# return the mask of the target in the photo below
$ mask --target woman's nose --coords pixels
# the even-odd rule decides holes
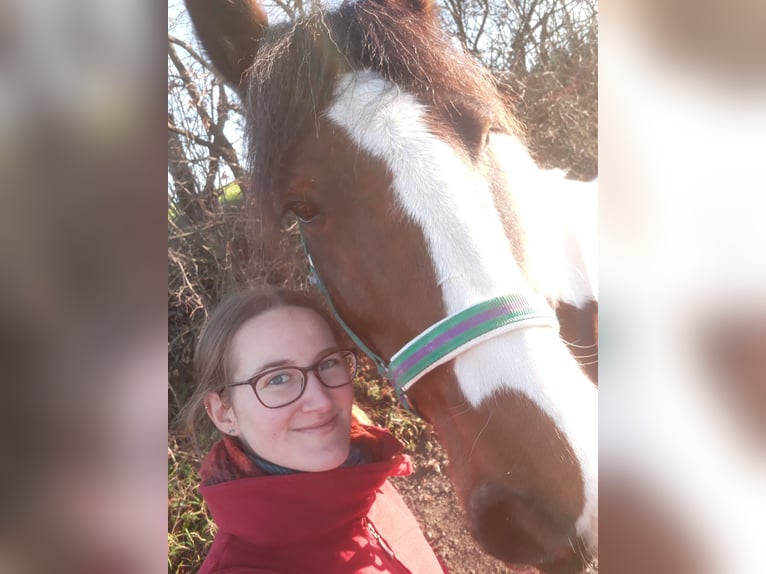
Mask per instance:
[[[327,388],[320,380],[315,371],[311,371],[306,374],[306,386],[302,400],[302,405],[305,410],[324,410],[332,405],[331,389]]]

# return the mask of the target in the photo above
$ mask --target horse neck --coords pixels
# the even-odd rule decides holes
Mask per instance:
[[[531,287],[554,303],[563,302],[579,308],[598,299],[597,274],[597,251],[598,205],[597,182],[579,182],[566,179],[560,170],[543,170],[536,165],[526,148],[514,137],[496,134],[491,141],[493,151],[506,180],[506,188],[519,212],[519,218],[526,240],[527,270]]]

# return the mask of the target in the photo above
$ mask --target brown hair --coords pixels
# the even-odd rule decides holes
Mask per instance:
[[[319,302],[307,294],[278,287],[265,285],[235,293],[228,297],[213,311],[199,336],[194,355],[194,371],[196,388],[192,395],[179,413],[178,419],[187,434],[196,445],[197,431],[209,422],[202,407],[205,395],[210,392],[219,392],[227,382],[230,382],[230,367],[228,359],[228,353],[232,340],[244,323],[270,310],[283,307],[300,307],[313,310],[325,320],[338,342],[346,345],[348,338]]]

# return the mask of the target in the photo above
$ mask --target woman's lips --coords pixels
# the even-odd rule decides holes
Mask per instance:
[[[337,415],[336,415],[328,419],[306,426],[295,429],[294,430],[298,432],[314,434],[323,434],[331,432],[334,428],[337,420]]]

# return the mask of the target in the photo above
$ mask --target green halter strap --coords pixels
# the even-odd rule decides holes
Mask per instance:
[[[470,306],[443,319],[430,327],[404,345],[391,359],[390,364],[375,353],[356,335],[339,315],[326,288],[319,275],[307,248],[301,230],[301,240],[308,262],[311,281],[322,291],[336,319],[356,345],[375,363],[381,376],[390,380],[401,405],[417,414],[415,408],[407,399],[407,391],[414,383],[437,367],[453,359],[463,352],[485,341],[511,331],[534,326],[547,326],[558,330],[559,326],[555,313],[544,298],[532,293],[517,293],[492,298]]]

